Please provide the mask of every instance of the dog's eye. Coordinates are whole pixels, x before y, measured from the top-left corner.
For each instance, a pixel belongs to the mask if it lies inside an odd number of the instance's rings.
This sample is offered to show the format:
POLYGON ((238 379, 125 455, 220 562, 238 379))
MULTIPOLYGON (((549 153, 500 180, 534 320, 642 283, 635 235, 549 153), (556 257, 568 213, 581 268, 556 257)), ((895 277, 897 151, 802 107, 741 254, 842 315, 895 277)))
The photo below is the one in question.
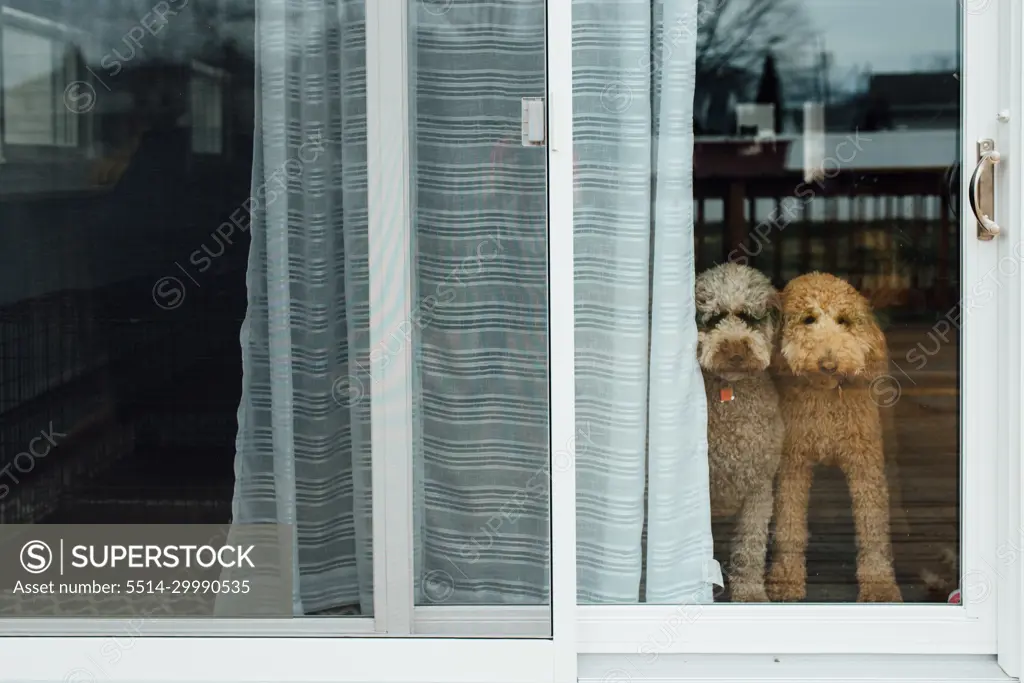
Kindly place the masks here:
POLYGON ((726 317, 724 313, 718 313, 706 319, 705 323, 705 327, 710 328, 714 328, 726 317))
POLYGON ((842 326, 847 327, 851 326, 851 321, 846 315, 840 315, 836 320, 837 323, 842 326))
POLYGON ((804 325, 810 325, 815 323, 817 319, 815 315, 806 315, 802 321, 804 325))
POLYGON ((739 313, 738 316, 743 322, 750 326, 755 326, 759 325, 762 321, 764 317, 757 317, 753 315, 746 313, 739 313))

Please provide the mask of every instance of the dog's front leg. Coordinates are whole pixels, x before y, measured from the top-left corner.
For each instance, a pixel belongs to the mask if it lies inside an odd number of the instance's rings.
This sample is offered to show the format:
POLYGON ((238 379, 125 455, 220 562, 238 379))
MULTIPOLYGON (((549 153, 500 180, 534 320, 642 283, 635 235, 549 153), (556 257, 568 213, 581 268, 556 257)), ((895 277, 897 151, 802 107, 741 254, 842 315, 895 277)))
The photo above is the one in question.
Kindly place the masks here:
POLYGON ((732 602, 768 602, 764 584, 766 548, 767 544, 768 530, 772 512, 772 481, 769 479, 745 499, 740 514, 734 539, 729 574, 729 580, 732 602))
POLYGON ((881 445, 878 441, 856 444, 861 448, 851 448, 842 453, 839 464, 847 480, 852 503, 858 548, 857 569, 860 602, 902 602, 900 591, 896 583, 893 568, 890 529, 888 488, 884 470, 884 456, 881 445))
POLYGON ((800 601, 806 596, 806 560, 805 556, 808 539, 807 516, 814 464, 810 455, 787 448, 784 452, 778 475, 778 488, 775 501, 775 535, 772 564, 767 581, 767 592, 772 601, 800 601))

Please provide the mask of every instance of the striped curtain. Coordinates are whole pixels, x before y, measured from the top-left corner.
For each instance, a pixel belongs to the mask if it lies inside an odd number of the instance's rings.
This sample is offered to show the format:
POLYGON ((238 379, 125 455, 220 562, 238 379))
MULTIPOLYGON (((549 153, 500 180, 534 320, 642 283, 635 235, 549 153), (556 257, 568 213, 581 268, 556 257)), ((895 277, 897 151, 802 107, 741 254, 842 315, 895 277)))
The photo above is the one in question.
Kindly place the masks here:
MULTIPOLYGON (((416 3, 414 86, 417 300, 438 299, 416 345, 420 438, 414 449, 423 508, 417 523, 420 603, 529 604, 547 602, 548 548, 546 320, 547 316, 546 197, 543 150, 520 146, 520 98, 544 94, 544 3, 540 0, 416 3), (494 257, 482 260, 474 254, 482 244, 494 257)), ((703 382, 695 358, 692 186, 692 106, 695 77, 697 0, 574 0, 574 123, 578 178, 575 235, 579 602, 654 602, 709 602, 720 575, 712 555, 703 382)), ((568 444, 550 444, 556 453, 568 444)))
POLYGON ((425 312, 413 342, 418 385, 414 457, 418 493, 417 559, 418 604, 542 604, 548 601, 549 539, 548 452, 546 150, 521 145, 521 98, 545 95, 545 4, 543 0, 497 0, 486 2, 414 2, 411 75, 414 166, 415 301, 425 312))
POLYGON ((578 427, 590 433, 589 448, 577 458, 578 594, 579 603, 710 603, 713 583, 721 581, 711 538, 704 389, 695 358, 694 262, 692 200, 692 129, 697 23, 697 0, 573 0, 574 143, 579 175, 575 213, 576 404, 578 427))
POLYGON ((256 111, 247 315, 242 327, 243 391, 238 413, 233 520, 241 524, 274 523, 296 526, 293 608, 296 615, 358 604, 363 615, 372 614, 372 569, 368 355, 369 303, 368 292, 365 25, 363 0, 257 0, 256 111))
MULTIPOLYGON (((567 451, 573 444, 549 444, 547 202, 545 149, 521 146, 521 98, 545 95, 545 0, 417 0, 410 5, 410 131, 412 142, 414 512, 416 604, 548 604, 550 599, 549 476, 551 451, 567 451)), ((694 358, 692 195, 692 117, 696 0, 573 0, 575 81, 573 97, 578 179, 575 233, 579 601, 587 603, 709 602, 717 570, 711 552, 703 388, 694 358)), ((257 136, 253 188, 258 199, 281 168, 288 171, 286 187, 254 208, 249 273, 249 312, 243 329, 244 385, 237 440, 235 514, 237 521, 297 524, 295 612, 306 613, 357 603, 369 615, 373 604, 370 529, 368 326, 364 29, 362 0, 258 0, 257 136), (321 152, 313 158, 308 141, 320 133, 321 152)))

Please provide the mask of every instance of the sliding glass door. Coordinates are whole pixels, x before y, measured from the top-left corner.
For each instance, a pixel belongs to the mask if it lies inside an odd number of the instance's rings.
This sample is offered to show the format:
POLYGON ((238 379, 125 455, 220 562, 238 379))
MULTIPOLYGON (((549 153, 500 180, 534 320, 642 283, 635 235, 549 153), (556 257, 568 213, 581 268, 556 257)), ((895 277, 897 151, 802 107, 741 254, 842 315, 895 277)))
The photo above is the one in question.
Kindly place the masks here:
MULTIPOLYGON (((545 139, 545 1, 444 3, 409 1, 403 26, 383 27, 387 35, 404 28, 405 63, 394 62, 396 80, 378 84, 393 111, 380 113, 379 178, 371 170, 370 221, 380 230, 370 234, 370 359, 362 385, 369 388, 375 423, 374 457, 384 470, 388 576, 403 576, 416 609, 408 629, 425 634, 549 636, 551 579, 548 227, 548 168, 545 139)), ((410 615, 392 615, 405 625, 410 615)))
MULTIPOLYGON (((552 478, 572 476, 572 398, 558 427, 552 401, 553 367, 560 353, 561 390, 571 389, 572 318, 562 315, 560 350, 553 356, 550 272, 571 272, 571 242, 549 245, 551 178, 547 40, 552 16, 569 26, 567 9, 550 12, 543 0, 489 2, 321 0, 98 2, 87 9, 66 0, 1 0, 0 206, 5 261, 0 292, 0 467, 8 477, 0 491, 3 548, 58 548, 57 532, 115 542, 116 524, 139 524, 140 533, 222 533, 230 540, 254 525, 277 529, 273 573, 258 599, 212 591, 186 599, 120 594, 26 597, 3 585, 0 617, 40 616, 40 632, 101 632, 108 628, 83 617, 130 621, 147 603, 153 633, 506 636, 552 638, 552 478)), ((238 569, 214 568, 178 579, 243 585, 238 569)), ((563 197, 571 194, 571 167, 562 167, 563 197)), ((48 580, 61 564, 30 566, 48 580)), ((127 581, 156 581, 141 572, 127 581)))

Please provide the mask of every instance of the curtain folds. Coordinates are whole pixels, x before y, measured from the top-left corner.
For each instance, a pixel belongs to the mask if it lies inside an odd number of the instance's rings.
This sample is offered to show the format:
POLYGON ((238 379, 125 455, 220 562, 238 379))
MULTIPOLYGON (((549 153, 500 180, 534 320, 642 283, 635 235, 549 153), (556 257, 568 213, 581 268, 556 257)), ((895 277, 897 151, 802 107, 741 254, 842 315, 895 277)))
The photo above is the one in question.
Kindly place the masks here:
POLYGON ((709 602, 718 572, 712 553, 707 465, 706 410, 702 380, 695 359, 696 328, 693 300, 692 132, 697 0, 574 0, 574 148, 578 161, 579 190, 575 208, 576 398, 578 428, 591 434, 588 450, 577 459, 578 597, 580 603, 635 603, 640 597, 642 579, 647 603, 709 602), (642 543, 646 509, 647 543, 642 543))
MULTIPOLYGON (((547 604, 550 599, 548 452, 569 446, 548 443, 547 314, 547 194, 544 150, 520 145, 520 98, 544 95, 544 0, 496 0, 486 3, 410 3, 410 131, 412 142, 414 360, 414 558, 417 604, 547 604)), ((703 385, 694 357, 692 173, 696 0, 573 0, 574 122, 577 174, 575 246, 579 602, 591 603, 682 602, 709 602, 718 567, 712 558, 703 385)), ((257 93, 248 313, 242 329, 243 394, 238 416, 234 518, 237 523, 274 522, 297 526, 294 607, 298 615, 358 604, 362 615, 372 614, 372 572, 369 411, 373 382, 369 375, 366 163, 365 26, 362 0, 257 0, 257 93)))
POLYGON ((429 3, 415 2, 411 29, 413 123, 415 304, 425 311, 412 340, 420 406, 413 457, 418 466, 423 508, 415 539, 421 547, 417 575, 423 577, 420 604, 546 604, 549 600, 548 452, 546 150, 520 145, 521 98, 543 96, 545 79, 544 0, 505 0, 485 3, 455 3, 443 14, 429 3))
POLYGON ((358 603, 362 614, 372 614, 372 567, 368 376, 368 288, 365 69, 365 26, 362 0, 258 0, 257 9, 256 112, 247 316, 241 330, 243 388, 236 445, 234 523, 286 523, 296 527, 294 611, 299 615, 358 603))

